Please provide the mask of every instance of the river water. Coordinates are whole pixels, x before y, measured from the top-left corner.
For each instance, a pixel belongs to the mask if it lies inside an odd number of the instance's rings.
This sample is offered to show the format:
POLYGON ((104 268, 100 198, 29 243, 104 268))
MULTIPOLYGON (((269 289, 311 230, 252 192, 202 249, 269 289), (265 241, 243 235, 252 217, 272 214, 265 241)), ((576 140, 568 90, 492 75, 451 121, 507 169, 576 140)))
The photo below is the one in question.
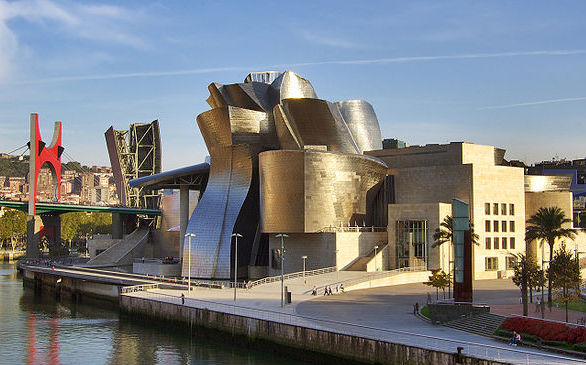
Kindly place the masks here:
POLYGON ((196 335, 191 336, 185 331, 143 323, 120 316, 116 308, 95 304, 75 304, 68 300, 58 301, 47 295, 35 294, 32 289, 23 288, 22 281, 16 274, 16 267, 12 264, 0 264, 0 364, 185 364, 236 364, 259 365, 269 364, 290 365, 298 365, 303 363, 277 357, 272 354, 253 350, 223 342, 219 339, 212 341, 196 335))

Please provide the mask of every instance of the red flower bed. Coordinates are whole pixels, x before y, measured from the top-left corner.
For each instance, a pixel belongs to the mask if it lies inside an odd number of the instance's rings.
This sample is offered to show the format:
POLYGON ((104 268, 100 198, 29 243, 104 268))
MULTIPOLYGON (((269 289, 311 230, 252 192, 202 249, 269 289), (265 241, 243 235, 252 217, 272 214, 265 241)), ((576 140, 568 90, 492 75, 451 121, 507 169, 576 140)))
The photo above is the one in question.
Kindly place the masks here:
POLYGON ((501 328, 511 331, 521 332, 537 336, 543 340, 556 341, 564 341, 570 343, 578 343, 586 341, 586 328, 578 326, 576 327, 571 327, 565 324, 552 322, 536 319, 520 317, 510 317, 506 319, 501 328))

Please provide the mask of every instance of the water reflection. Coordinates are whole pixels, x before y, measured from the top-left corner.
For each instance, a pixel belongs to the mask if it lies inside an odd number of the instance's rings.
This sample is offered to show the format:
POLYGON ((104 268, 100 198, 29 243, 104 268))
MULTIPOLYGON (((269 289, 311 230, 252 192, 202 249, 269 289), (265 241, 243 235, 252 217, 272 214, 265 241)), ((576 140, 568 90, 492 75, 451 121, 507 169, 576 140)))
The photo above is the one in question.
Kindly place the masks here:
POLYGON ((0 344, 0 363, 17 364, 130 364, 252 364, 258 365, 279 363, 284 365, 301 363, 275 357, 267 353, 252 351, 223 342, 189 335, 182 329, 156 326, 150 323, 121 318, 116 310, 106 305, 73 303, 68 300, 56 301, 52 296, 35 294, 32 289, 23 289, 22 282, 16 277, 14 265, 0 264, 0 344))

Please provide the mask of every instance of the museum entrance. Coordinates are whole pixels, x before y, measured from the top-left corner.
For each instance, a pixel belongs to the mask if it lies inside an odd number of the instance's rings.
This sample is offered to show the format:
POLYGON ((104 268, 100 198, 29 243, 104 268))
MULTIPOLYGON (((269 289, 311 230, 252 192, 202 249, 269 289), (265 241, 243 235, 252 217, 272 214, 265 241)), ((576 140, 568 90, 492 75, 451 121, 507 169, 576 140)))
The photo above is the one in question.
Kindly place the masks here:
POLYGON ((426 220, 405 220, 396 222, 396 268, 411 267, 427 267, 428 243, 428 226, 426 220))

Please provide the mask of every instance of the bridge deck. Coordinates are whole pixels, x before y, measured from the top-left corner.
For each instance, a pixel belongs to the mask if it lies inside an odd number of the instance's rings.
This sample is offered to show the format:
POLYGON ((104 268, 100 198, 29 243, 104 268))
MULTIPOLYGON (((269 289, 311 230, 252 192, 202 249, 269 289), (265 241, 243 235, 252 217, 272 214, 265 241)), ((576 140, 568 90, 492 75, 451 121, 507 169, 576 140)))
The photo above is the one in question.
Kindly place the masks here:
MULTIPOLYGON (((96 206, 78 205, 55 203, 49 203, 37 202, 36 204, 37 214, 45 214, 49 213, 58 214, 70 212, 101 212, 110 213, 133 214, 138 214, 152 216, 159 216, 163 214, 161 210, 124 207, 102 206, 96 206)), ((6 207, 20 210, 28 213, 28 201, 14 201, 0 200, 0 207, 6 207)))

